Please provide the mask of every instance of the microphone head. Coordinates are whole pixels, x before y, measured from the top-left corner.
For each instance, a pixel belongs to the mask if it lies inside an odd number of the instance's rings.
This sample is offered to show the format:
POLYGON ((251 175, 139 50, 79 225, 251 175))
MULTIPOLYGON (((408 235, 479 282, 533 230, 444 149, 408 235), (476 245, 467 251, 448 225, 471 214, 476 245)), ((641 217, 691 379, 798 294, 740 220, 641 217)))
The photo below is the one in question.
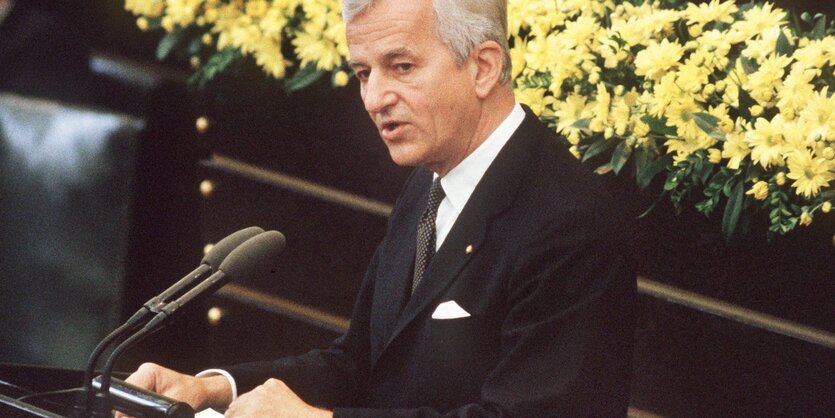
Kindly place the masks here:
POLYGON ((262 228, 255 226, 242 229, 229 235, 214 245, 208 253, 201 259, 201 264, 205 264, 211 267, 212 271, 216 271, 222 263, 233 250, 251 238, 256 236, 264 232, 262 228))
POLYGON ((238 281, 251 281, 257 278, 262 277, 274 272, 278 254, 284 249, 286 240, 283 234, 277 231, 267 231, 249 239, 231 252, 221 264, 219 268, 222 272, 238 281))

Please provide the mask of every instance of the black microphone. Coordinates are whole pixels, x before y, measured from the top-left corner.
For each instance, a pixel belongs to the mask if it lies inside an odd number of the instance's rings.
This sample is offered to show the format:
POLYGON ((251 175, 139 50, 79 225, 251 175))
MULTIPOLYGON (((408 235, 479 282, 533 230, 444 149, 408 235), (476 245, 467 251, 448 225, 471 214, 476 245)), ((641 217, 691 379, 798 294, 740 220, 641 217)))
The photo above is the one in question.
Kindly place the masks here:
MULTIPOLYGON (((133 416, 151 418, 194 418, 195 412, 189 404, 140 388, 116 378, 112 378, 109 391, 115 409, 133 416)), ((101 389, 101 376, 93 380, 93 386, 97 389, 101 389)))
POLYGON ((248 281, 258 277, 262 277, 274 272, 278 254, 282 251, 286 243, 284 235, 277 231, 269 231, 260 234, 250 239, 230 253, 228 257, 222 262, 217 272, 175 300, 160 308, 160 312, 150 321, 146 324, 146 328, 152 328, 183 306, 197 299, 201 299, 210 295, 229 282, 231 278, 248 281))
POLYGON ((94 407, 94 416, 106 416, 110 408, 107 399, 110 389, 110 384, 113 367, 116 360, 123 351, 146 336, 160 329, 168 318, 180 308, 196 300, 200 300, 210 295, 234 278, 239 280, 250 281, 257 277, 262 277, 274 272, 278 254, 283 250, 286 241, 284 235, 277 231, 268 231, 251 238, 233 250, 220 265, 217 271, 174 301, 169 302, 160 308, 160 312, 141 329, 114 349, 107 362, 100 380, 101 384, 100 391, 96 393, 96 401, 94 407))
POLYGON ((263 232, 263 228, 252 226, 238 231, 229 235, 214 245, 203 258, 199 266, 160 294, 150 299, 131 317, 122 325, 105 337, 91 353, 85 372, 82 390, 78 397, 73 410, 74 416, 83 417, 87 412, 92 391, 92 375, 99 358, 104 350, 113 342, 146 321, 154 313, 158 313, 160 308, 172 297, 197 281, 217 270, 220 265, 233 250, 249 239, 263 232))
POLYGON ((212 247, 212 249, 202 258, 200 266, 158 295, 152 298, 143 305, 143 307, 155 313, 159 312, 160 307, 172 297, 190 285, 217 270, 221 264, 232 251, 248 240, 264 232, 262 228, 256 226, 252 226, 238 231, 226 237, 212 247))

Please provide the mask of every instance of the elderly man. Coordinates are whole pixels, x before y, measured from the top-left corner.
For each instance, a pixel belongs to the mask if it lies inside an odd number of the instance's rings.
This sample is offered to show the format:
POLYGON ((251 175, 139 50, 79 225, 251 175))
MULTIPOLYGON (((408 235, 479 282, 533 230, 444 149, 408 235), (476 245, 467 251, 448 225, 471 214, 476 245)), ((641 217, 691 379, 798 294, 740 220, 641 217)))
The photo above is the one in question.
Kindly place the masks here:
POLYGON ((515 101, 510 84, 505 0, 344 0, 351 66, 360 82, 363 102, 396 164, 416 166, 393 210, 386 234, 370 264, 353 313, 350 329, 328 349, 312 351, 302 356, 235 366, 217 375, 196 378, 148 364, 142 366, 128 381, 205 408, 227 409, 226 416, 268 417, 275 416, 520 416, 622 416, 626 413, 633 333, 635 276, 623 223, 595 179, 559 143, 555 135, 515 101))

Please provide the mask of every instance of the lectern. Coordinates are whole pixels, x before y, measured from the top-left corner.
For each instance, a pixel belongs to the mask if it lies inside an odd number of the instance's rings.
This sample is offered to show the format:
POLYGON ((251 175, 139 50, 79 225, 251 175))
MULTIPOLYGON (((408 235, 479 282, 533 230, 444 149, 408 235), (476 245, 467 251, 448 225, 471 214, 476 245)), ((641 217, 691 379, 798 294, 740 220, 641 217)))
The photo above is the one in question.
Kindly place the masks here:
POLYGON ((50 418, 63 417, 68 415, 75 399, 74 392, 62 392, 49 396, 35 396, 36 394, 68 390, 79 387, 83 379, 83 371, 40 366, 0 363, 0 417, 13 418, 46 417, 50 418))

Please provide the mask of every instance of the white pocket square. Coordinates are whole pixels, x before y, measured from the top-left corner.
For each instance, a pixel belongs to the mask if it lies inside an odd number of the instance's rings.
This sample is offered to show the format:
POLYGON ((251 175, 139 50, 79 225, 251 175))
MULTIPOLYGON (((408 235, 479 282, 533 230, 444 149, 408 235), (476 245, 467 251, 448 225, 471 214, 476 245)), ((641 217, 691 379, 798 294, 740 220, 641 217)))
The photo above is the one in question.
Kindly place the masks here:
POLYGON ((469 317, 471 316, 467 311, 462 308, 454 301, 447 301, 439 304, 433 313, 432 316, 433 319, 453 319, 469 317))

